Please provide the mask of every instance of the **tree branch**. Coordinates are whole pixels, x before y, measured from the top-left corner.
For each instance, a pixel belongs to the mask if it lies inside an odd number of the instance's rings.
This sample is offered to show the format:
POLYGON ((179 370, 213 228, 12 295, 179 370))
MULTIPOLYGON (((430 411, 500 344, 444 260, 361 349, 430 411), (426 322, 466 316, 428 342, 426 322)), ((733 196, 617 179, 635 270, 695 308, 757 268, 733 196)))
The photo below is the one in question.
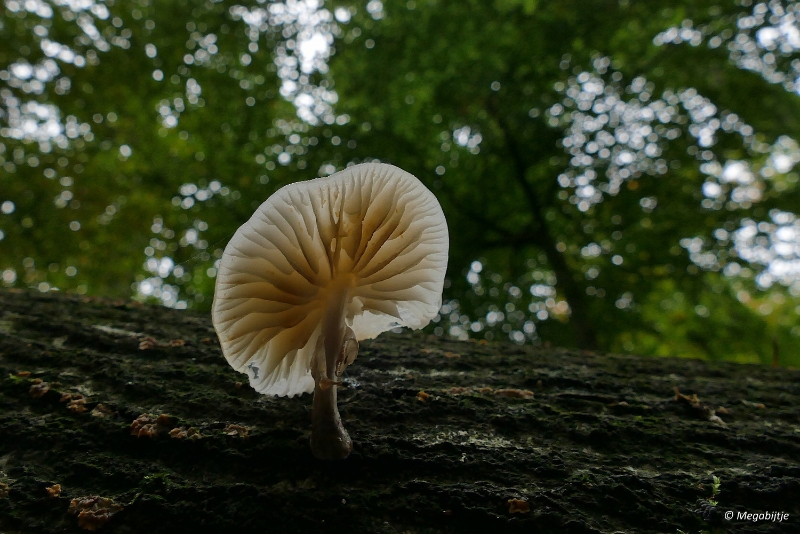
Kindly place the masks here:
POLYGON ((477 221, 497 234, 506 238, 513 238, 516 234, 498 224, 491 219, 468 207, 458 200, 452 189, 442 179, 441 186, 444 193, 451 205, 465 217, 477 221))

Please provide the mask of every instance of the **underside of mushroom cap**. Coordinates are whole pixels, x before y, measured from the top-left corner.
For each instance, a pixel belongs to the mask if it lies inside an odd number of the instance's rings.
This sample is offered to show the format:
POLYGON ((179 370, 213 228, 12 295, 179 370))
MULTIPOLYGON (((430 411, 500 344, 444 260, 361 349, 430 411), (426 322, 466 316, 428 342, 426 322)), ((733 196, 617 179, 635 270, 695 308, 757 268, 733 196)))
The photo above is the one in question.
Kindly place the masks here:
POLYGON ((438 313, 447 261, 448 236, 445 218, 436 197, 414 176, 390 164, 360 164, 327 177, 291 184, 280 189, 259 207, 248 222, 237 231, 225 249, 217 277, 212 317, 226 357, 235 370, 248 374, 252 386, 262 394, 290 396, 315 390, 310 365, 322 342, 321 322, 332 294, 345 286, 348 297, 345 319, 359 340, 371 338, 396 326, 422 328, 438 313))

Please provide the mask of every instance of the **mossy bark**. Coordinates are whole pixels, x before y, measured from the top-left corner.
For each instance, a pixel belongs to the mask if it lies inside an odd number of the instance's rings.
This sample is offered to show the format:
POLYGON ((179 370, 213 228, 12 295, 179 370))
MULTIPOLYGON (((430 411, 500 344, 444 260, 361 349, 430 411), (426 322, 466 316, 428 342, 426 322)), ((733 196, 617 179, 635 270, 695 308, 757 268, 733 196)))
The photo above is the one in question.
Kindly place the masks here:
POLYGON ((608 355, 579 351, 446 341, 416 333, 388 334, 363 344, 339 391, 339 410, 355 445, 349 458, 334 463, 316 460, 309 449, 311 397, 273 398, 257 395, 223 358, 208 317, 199 314, 100 299, 6 291, 0 293, 0 478, 9 488, 0 501, 0 532, 81 532, 76 516, 67 512, 71 499, 94 495, 109 498, 125 507, 100 528, 108 533, 241 532, 576 532, 800 532, 800 371, 679 359, 608 355), (138 437, 130 434, 131 421, 143 414, 169 414, 138 437), (785 522, 736 520, 739 512, 788 512, 785 522), (191 427, 199 431, 199 437, 169 437, 191 427), (45 488, 61 484, 61 495, 50 498, 45 488), (711 508, 713 475, 721 480, 711 508), (704 520, 694 509, 712 510, 704 520), (733 521, 723 519, 727 510, 735 512, 733 521), (674 387, 686 396, 677 401, 674 387))

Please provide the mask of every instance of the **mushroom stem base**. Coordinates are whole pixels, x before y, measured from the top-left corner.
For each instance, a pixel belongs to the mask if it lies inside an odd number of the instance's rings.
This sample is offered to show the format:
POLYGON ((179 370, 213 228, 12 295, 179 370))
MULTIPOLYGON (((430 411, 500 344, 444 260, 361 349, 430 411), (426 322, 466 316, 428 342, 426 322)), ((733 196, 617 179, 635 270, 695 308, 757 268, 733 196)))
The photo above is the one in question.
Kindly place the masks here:
POLYGON ((312 431, 310 446, 315 457, 322 460, 337 460, 346 458, 352 450, 352 440, 342 424, 337 405, 337 385, 332 385, 326 389, 321 388, 318 381, 314 392, 312 416, 312 431))

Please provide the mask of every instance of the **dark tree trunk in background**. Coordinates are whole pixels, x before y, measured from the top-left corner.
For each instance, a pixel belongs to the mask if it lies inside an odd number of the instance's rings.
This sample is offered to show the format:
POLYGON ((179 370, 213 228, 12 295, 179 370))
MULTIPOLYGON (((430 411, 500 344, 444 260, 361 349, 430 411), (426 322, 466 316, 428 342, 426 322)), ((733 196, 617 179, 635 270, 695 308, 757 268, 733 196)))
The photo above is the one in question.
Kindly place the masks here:
MULTIPOLYGON (((101 529, 108 533, 242 532, 525 532, 800 532, 800 371, 687 360, 602 355, 586 352, 440 340, 421 334, 386 335, 364 344, 339 393, 341 417, 355 444, 349 459, 331 463, 314 460, 309 449, 311 396, 274 399, 258 395, 225 363, 208 317, 194 313, 62 295, 0 291, 0 532, 81 532, 78 515, 68 512, 72 500, 92 496, 106 497, 123 506, 101 529), (736 520, 739 512, 788 512, 785 522, 736 520), (152 414, 153 420, 140 419, 141 437, 131 435, 130 424, 142 414, 152 414), (46 489, 60 483, 60 496, 49 496, 46 489), (715 496, 711 476, 720 478, 715 496), (693 510, 705 509, 707 522, 693 510), (675 387, 687 396, 676 400, 675 387)), ((81 522, 103 524, 102 512, 85 511, 81 522)))
POLYGON ((553 269, 557 280, 556 287, 562 292, 570 307, 570 314, 569 321, 573 328, 575 335, 575 342, 579 348, 592 349, 597 348, 597 335, 595 329, 590 320, 587 300, 584 286, 577 283, 573 277, 573 272, 569 267, 564 254, 557 249, 557 243, 554 242, 547 233, 548 245, 544 250, 549 262, 553 269))
POLYGON ((556 288, 565 298, 570 307, 570 320, 575 336, 575 343, 580 349, 597 349, 597 334, 589 315, 589 307, 584 285, 577 282, 578 276, 584 275, 579 271, 574 274, 568 263, 566 256, 558 247, 557 240, 545 215, 545 206, 559 206, 559 201, 554 197, 557 190, 557 183, 554 177, 543 187, 536 188, 529 180, 530 162, 542 156, 534 151, 528 155, 524 153, 506 120, 496 109, 496 103, 490 100, 487 105, 495 120, 513 165, 513 177, 529 207, 531 219, 530 227, 525 229, 521 235, 513 236, 510 241, 515 241, 521 237, 526 238, 527 243, 537 247, 544 252, 556 278, 556 288), (541 196, 547 199, 543 202, 541 196))

